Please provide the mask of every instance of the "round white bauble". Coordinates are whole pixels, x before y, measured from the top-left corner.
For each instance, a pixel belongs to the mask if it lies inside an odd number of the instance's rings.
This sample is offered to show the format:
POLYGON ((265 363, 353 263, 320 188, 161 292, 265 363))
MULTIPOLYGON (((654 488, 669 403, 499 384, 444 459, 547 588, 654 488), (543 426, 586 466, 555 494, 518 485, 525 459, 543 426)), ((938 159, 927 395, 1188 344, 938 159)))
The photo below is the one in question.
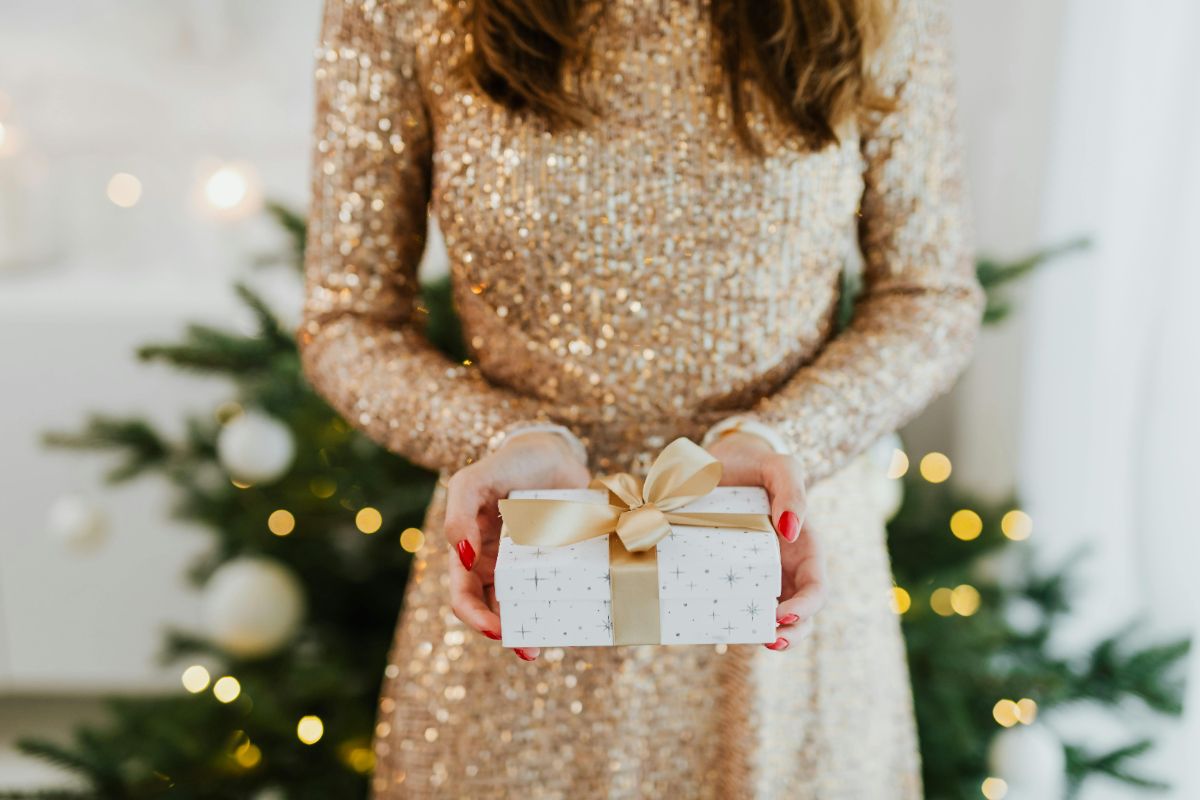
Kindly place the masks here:
POLYGON ((1016 633, 1027 636, 1033 634, 1044 622, 1045 616, 1042 607, 1032 600, 1025 597, 1014 597, 1006 601, 1003 611, 1004 619, 1016 633))
POLYGON ((295 443, 290 429, 278 420, 265 414, 251 411, 241 414, 225 425, 218 435, 217 446, 218 457, 222 465, 232 478, 247 483, 269 483, 283 476, 291 465, 295 452, 295 443))
POLYGON ((96 547, 106 538, 109 528, 107 516, 102 508, 88 498, 80 495, 64 495, 55 500, 48 509, 47 524, 47 531, 53 539, 72 548, 82 550, 96 547))
POLYGON ((1062 741, 1051 731, 1041 724, 1019 725, 1000 731, 993 739, 989 747, 988 760, 991 775, 1004 779, 1009 787, 1009 797, 1024 800, 1059 800, 1066 795, 1066 758, 1062 741))
POLYGON ((269 654, 289 640, 295 633, 304 616, 304 596, 302 586, 292 571, 277 561, 259 557, 238 557, 224 564, 215 571, 204 587, 201 602, 202 619, 205 631, 210 640, 235 656, 250 658, 269 654))

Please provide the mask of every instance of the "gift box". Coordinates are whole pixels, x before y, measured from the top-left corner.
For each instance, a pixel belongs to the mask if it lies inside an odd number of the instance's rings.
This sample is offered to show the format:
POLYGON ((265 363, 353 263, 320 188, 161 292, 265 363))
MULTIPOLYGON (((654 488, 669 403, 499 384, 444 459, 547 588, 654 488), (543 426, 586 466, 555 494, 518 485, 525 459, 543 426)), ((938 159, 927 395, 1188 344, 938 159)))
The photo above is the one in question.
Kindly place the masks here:
POLYGON ((769 520, 769 499, 761 487, 718 487, 721 466, 690 440, 675 440, 652 466, 645 485, 626 474, 596 480, 589 489, 513 491, 500 505, 504 521, 495 573, 495 590, 502 623, 503 644, 508 647, 563 646, 610 646, 620 644, 768 643, 775 640, 775 610, 781 584, 780 550, 769 520))

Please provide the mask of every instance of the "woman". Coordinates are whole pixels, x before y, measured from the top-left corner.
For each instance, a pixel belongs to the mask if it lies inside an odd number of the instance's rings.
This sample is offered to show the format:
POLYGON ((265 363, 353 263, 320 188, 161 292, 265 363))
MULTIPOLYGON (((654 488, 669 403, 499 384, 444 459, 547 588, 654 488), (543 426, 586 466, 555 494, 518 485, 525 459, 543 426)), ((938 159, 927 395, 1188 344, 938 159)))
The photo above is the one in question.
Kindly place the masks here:
POLYGON ((912 416, 951 382, 966 360, 982 306, 971 263, 944 12, 934 0, 677 0, 585 3, 568 0, 328 0, 317 73, 318 113, 303 358, 314 385, 350 421, 393 450, 444 475, 426 519, 427 540, 408 590, 379 708, 375 797, 697 797, 912 798, 921 794, 912 709, 879 512, 869 499, 858 453, 912 416), (645 471, 654 455, 677 435, 703 442, 724 465, 725 484, 767 486, 786 572, 777 641, 763 647, 640 647, 506 651, 491 586, 497 543, 496 500, 516 487, 585 486, 590 472, 645 471), (450 363, 422 337, 415 275, 430 209, 444 233, 471 362, 450 363), (859 246, 865 286, 851 326, 833 334, 840 272, 859 246))

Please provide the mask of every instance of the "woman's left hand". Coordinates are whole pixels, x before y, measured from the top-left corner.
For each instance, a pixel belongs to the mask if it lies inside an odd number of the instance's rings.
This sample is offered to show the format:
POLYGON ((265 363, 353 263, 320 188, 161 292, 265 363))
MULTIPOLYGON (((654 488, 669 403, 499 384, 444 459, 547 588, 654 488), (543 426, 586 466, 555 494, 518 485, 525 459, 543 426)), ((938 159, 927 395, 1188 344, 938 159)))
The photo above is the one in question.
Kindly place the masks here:
POLYGON ((775 452, 765 440, 750 433, 736 432, 725 435, 707 448, 723 465, 721 486, 764 486, 770 499, 772 520, 781 539, 782 581, 781 601, 776 610, 778 628, 776 641, 765 646, 772 650, 781 651, 810 632, 814 616, 824 604, 826 597, 825 565, 820 538, 805 522, 806 501, 805 476, 797 459, 775 452))

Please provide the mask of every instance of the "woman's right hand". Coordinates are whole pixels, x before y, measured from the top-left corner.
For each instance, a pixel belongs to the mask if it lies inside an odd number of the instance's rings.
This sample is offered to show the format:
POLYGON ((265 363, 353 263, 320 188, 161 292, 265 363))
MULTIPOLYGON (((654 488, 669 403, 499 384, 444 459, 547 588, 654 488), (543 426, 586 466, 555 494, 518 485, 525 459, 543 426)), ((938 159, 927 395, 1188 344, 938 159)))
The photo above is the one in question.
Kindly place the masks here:
MULTIPOLYGON (((448 481, 444 533, 458 556, 450 559, 450 589, 452 609, 462 622, 491 639, 501 640, 501 624, 494 589, 494 576, 501 524, 497 502, 516 489, 547 489, 586 488, 590 477, 586 464, 582 463, 563 436, 549 431, 537 431, 510 437, 495 451, 456 472, 448 481)), ((538 656, 538 648, 519 648, 514 651, 522 659, 530 661, 538 656)))

